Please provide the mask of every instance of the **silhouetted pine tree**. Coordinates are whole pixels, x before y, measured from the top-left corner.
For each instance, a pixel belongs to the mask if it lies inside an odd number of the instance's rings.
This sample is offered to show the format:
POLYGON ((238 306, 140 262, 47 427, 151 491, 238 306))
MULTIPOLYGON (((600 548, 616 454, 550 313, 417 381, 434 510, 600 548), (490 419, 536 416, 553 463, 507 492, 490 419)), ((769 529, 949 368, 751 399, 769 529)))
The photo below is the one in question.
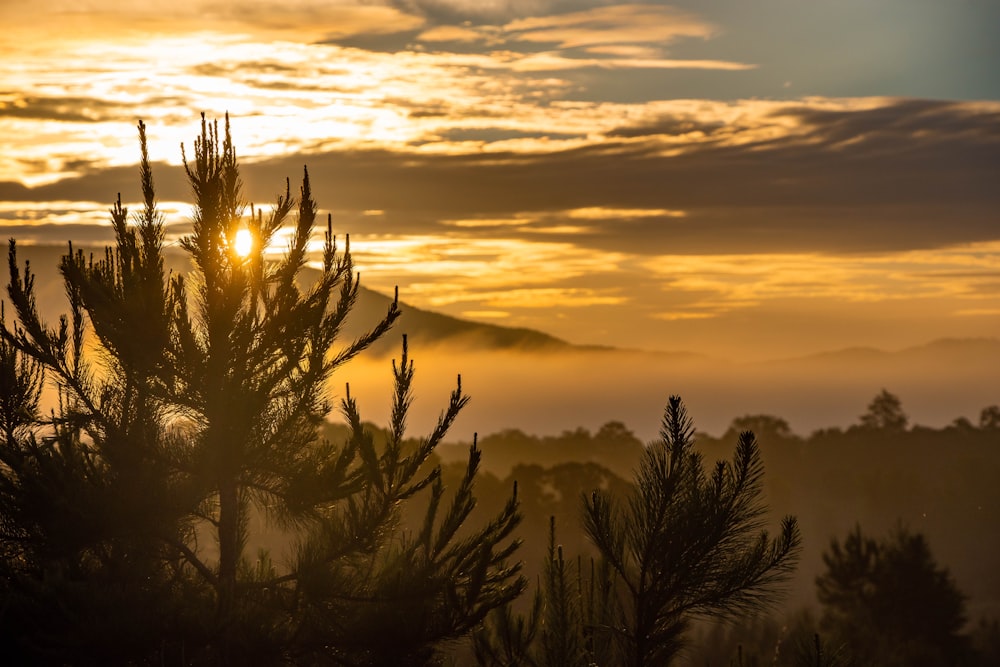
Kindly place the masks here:
POLYGON ((821 638, 819 634, 814 633, 810 641, 801 641, 797 646, 793 647, 796 667, 854 667, 855 663, 844 645, 832 646, 821 638))
POLYGON ((139 124, 144 211, 131 221, 120 201, 110 210, 117 244, 96 260, 70 248, 61 265, 72 315, 53 328, 40 320, 29 266, 21 273, 11 241, 9 297, 18 321, 3 331, 0 361, 4 444, 0 464, 0 524, 5 558, 0 627, 22 663, 165 664, 424 664, 441 643, 465 634, 493 608, 514 599, 525 587, 517 564, 507 564, 519 544, 510 536, 519 518, 516 496, 486 526, 466 528, 480 452, 473 445, 466 474, 445 511, 439 470, 423 467, 468 399, 458 386, 432 434, 414 447, 403 446, 413 369, 404 341, 402 359, 394 365, 395 391, 389 443, 377 448, 348 392, 341 407, 351 432, 345 443, 318 440, 319 427, 331 408, 325 397, 331 373, 388 331, 399 312, 396 301, 369 332, 338 349, 339 332, 359 293, 349 248, 338 252, 328 216, 318 278, 305 290, 299 281, 317 214, 306 172, 297 208, 288 186, 269 215, 244 215, 239 170, 227 120, 224 135, 203 119, 192 163, 184 163, 195 197, 193 233, 180 242, 195 266, 191 278, 163 273, 163 222, 157 210, 143 123, 139 124), (264 516, 296 543, 295 553, 276 562, 264 551, 251 560, 245 552, 253 516, 264 516), (423 491, 432 498, 419 536, 404 536, 397 531, 401 503, 423 491), (43 371, 57 392, 58 408, 44 420, 36 414, 43 371), (265 261, 263 249, 290 222, 294 230, 284 258, 265 261), (234 251, 240 229, 251 233, 254 248, 244 256, 234 251))
POLYGON ((679 397, 673 396, 666 406, 660 441, 648 446, 636 475, 634 494, 623 504, 602 491, 595 491, 584 505, 584 527, 613 576, 617 598, 616 615, 606 627, 594 629, 607 634, 618 650, 616 665, 668 665, 682 647, 688 624, 696 616, 724 617, 757 610, 771 602, 777 586, 788 577, 796 561, 801 541, 794 517, 784 518, 780 536, 772 540, 763 529, 764 513, 761 484, 763 468, 752 432, 741 434, 732 463, 717 462, 710 475, 705 472, 700 454, 693 450, 693 426, 679 397))
POLYGON ((515 613, 509 605, 493 611, 473 635, 473 648, 478 665, 493 667, 533 666, 558 667, 576 667, 592 664, 583 639, 585 630, 582 619, 582 580, 579 575, 579 562, 574 576, 563 555, 563 548, 556 543, 555 516, 550 519, 548 548, 543 574, 535 595, 533 606, 528 616, 515 613))
POLYGON ((780 536, 772 540, 763 529, 765 509, 761 485, 763 470, 753 433, 742 432, 732 463, 717 462, 710 476, 705 472, 700 455, 693 449, 693 426, 679 397, 673 396, 666 406, 660 441, 647 446, 635 477, 633 491, 624 504, 602 490, 584 498, 584 526, 600 555, 591 561, 588 574, 577 561, 575 586, 551 525, 548 556, 541 588, 542 613, 514 620, 509 610, 497 611, 477 637, 477 655, 482 665, 513 665, 494 656, 527 656, 525 664, 566 667, 582 665, 668 665, 681 650, 689 624, 695 617, 725 618, 762 609, 772 602, 797 561, 801 541, 794 517, 784 518, 780 536), (503 629, 530 627, 537 618, 539 628, 512 634, 503 629))
POLYGON ((538 660, 536 655, 537 647, 536 639, 540 626, 540 618, 543 602, 542 591, 536 590, 532 607, 527 617, 514 611, 509 603, 491 611, 484 621, 472 632, 472 648, 476 664, 485 667, 539 667, 545 663, 538 660))
POLYGON ((581 580, 579 576, 573 576, 564 558, 562 546, 556 544, 555 527, 555 518, 551 516, 549 541, 543 587, 545 601, 541 637, 541 647, 545 665, 552 667, 574 667, 587 664, 584 648, 580 598, 582 592, 580 588, 581 580))

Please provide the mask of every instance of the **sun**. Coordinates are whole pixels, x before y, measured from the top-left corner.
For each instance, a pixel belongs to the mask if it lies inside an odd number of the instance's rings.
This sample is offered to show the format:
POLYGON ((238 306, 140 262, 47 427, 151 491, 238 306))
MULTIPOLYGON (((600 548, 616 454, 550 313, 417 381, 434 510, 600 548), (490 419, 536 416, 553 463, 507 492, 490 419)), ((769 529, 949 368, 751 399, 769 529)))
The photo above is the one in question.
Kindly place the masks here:
POLYGON ((244 258, 250 254, 254 246, 253 236, 249 230, 244 228, 237 231, 235 237, 233 247, 234 251, 239 257, 244 258))

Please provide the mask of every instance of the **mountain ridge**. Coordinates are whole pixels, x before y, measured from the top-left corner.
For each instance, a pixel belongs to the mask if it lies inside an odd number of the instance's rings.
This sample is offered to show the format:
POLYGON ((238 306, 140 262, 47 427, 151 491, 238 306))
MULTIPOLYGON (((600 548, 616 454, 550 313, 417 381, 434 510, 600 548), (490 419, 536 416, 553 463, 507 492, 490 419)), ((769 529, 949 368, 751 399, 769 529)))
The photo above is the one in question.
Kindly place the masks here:
MULTIPOLYGON (((400 300, 402 313, 390 333, 374 343, 368 350, 379 356, 398 353, 401 338, 395 333, 406 334, 411 344, 422 346, 452 345, 463 349, 482 350, 516 350, 528 352, 545 352, 611 349, 594 346, 578 346, 543 332, 530 329, 474 322, 416 307, 400 300)), ((17 249, 17 262, 22 271, 26 260, 36 277, 35 285, 38 304, 44 320, 53 325, 67 309, 64 289, 58 269, 59 263, 66 252, 66 246, 18 244, 17 249)), ((355 306, 349 314, 343 330, 345 338, 356 338, 378 323, 385 314, 392 298, 361 285, 355 306)), ((185 255, 177 249, 166 248, 164 254, 166 271, 186 273, 191 267, 185 255)), ((301 275, 301 284, 306 287, 317 270, 306 266, 301 275)), ((83 246, 73 248, 103 258, 104 248, 83 246)), ((3 285, 9 283, 9 274, 4 273, 3 285)))
POLYGON ((944 364, 968 361, 970 356, 984 357, 993 356, 1000 358, 1000 338, 986 337, 944 337, 935 339, 916 345, 911 345, 894 350, 888 350, 871 346, 854 346, 771 360, 767 363, 778 365, 824 364, 833 363, 877 363, 893 361, 916 361, 944 364))
MULTIPOLYGON (((418 307, 406 302, 404 297, 400 302, 402 314, 390 333, 374 343, 368 350, 378 356, 389 356, 399 352, 402 334, 406 334, 411 345, 424 349, 446 346, 465 351, 502 351, 548 353, 572 352, 611 353, 650 355, 657 358, 693 362, 722 362, 726 360, 695 351, 644 350, 600 345, 575 344, 538 330, 467 320, 418 307)), ((969 338, 945 337, 893 350, 867 346, 854 346, 740 364, 782 367, 834 364, 878 364, 899 361, 916 363, 959 364, 971 363, 985 356, 1000 358, 1000 338, 982 337, 969 338)), ((66 251, 66 246, 44 245, 17 245, 18 263, 22 268, 28 259, 36 276, 36 290, 42 315, 51 325, 67 310, 64 291, 58 271, 59 261, 66 251)), ((357 303, 345 322, 344 337, 355 338, 377 323, 384 315, 393 298, 361 285, 357 303)), ((164 253, 167 271, 188 271, 187 260, 179 250, 168 247, 164 253)), ((83 247, 84 252, 102 256, 105 248, 83 247)), ((303 283, 308 284, 308 274, 316 270, 306 267, 303 283)), ((3 285, 7 284, 8 276, 4 274, 3 285)))

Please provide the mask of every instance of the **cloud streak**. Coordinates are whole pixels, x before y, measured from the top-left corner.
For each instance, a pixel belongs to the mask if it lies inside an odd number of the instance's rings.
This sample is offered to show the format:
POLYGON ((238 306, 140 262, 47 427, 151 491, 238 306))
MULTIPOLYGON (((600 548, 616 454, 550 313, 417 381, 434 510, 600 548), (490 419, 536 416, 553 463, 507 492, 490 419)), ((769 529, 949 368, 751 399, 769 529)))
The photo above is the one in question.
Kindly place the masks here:
POLYGON ((652 4, 618 4, 600 6, 576 11, 519 18, 501 25, 464 23, 433 25, 416 36, 418 41, 432 46, 478 44, 500 57, 497 66, 520 72, 561 71, 589 68, 690 69, 737 71, 753 69, 753 64, 718 59, 665 57, 668 45, 685 38, 709 39, 719 31, 716 27, 693 14, 667 6, 652 4))
POLYGON ((14 5, 7 3, 0 5, 0 16, 10 28, 8 35, 20 40, 30 36, 79 42, 94 38, 92 30, 121 39, 140 39, 155 35, 173 35, 184 33, 253 35, 258 38, 312 41, 362 35, 379 35, 418 30, 424 25, 426 19, 387 4, 365 2, 361 0, 292 0, 288 2, 275 2, 271 0, 250 0, 236 4, 214 0, 174 0, 169 3, 123 2, 119 0, 91 0, 85 3, 66 0, 52 0, 45 3, 14 5))
POLYGON ((511 40, 555 45, 561 48, 575 48, 614 44, 632 45, 638 43, 665 45, 679 38, 710 38, 717 30, 709 23, 691 14, 662 5, 640 4, 623 4, 597 7, 582 11, 517 19, 504 25, 503 30, 511 40))

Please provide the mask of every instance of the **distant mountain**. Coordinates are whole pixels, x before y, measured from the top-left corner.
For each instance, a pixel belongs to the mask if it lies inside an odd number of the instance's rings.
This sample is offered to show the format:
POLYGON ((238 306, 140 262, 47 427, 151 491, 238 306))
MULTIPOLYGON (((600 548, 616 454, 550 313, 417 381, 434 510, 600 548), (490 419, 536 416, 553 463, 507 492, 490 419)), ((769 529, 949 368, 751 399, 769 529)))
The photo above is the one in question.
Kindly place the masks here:
POLYGON ((850 367, 858 365, 903 364, 926 368, 942 365, 959 365, 982 364, 988 361, 1000 359, 1000 338, 947 338, 932 341, 923 345, 908 347, 893 352, 869 347, 855 347, 825 352, 799 357, 777 360, 771 363, 781 366, 814 365, 839 365, 850 367))
MULTIPOLYGON (((579 348, 547 334, 533 330, 472 322, 417 308, 401 300, 402 314, 389 334, 376 342, 370 350, 378 355, 390 355, 399 353, 402 334, 406 334, 412 346, 424 349, 434 346, 447 345, 451 348, 533 351, 564 351, 579 348)), ((36 275, 36 292, 41 313, 48 322, 55 323, 60 315, 67 310, 64 288, 58 272, 58 265, 66 250, 66 246, 42 246, 18 245, 18 264, 22 271, 26 259, 36 275)), ((386 313, 392 298, 361 286, 357 304, 349 316, 344 329, 345 339, 357 337, 377 323, 386 313)), ((182 253, 168 249, 165 256, 167 270, 185 272, 191 267, 182 253)), ((84 248, 85 253, 92 253, 97 258, 103 257, 104 249, 84 248)), ((303 285, 308 285, 314 269, 303 270, 303 285)), ((2 273, 3 295, 10 276, 5 268, 2 273)))
POLYGON ((964 362, 969 360, 1000 359, 1000 338, 947 338, 933 341, 923 345, 907 348, 895 353, 900 359, 927 361, 942 363, 964 362))
MULTIPOLYGON (((532 329, 507 327, 473 322, 421 309, 405 303, 401 298, 402 314, 390 333, 370 348, 373 353, 390 355, 398 353, 402 334, 406 334, 411 345, 418 349, 441 345, 456 346, 466 349, 481 349, 555 352, 579 349, 560 339, 532 329)), ((378 321, 385 313, 392 300, 383 294, 361 287, 358 301, 349 318, 346 330, 347 335, 356 336, 378 321)))
MULTIPOLYGON (((630 350, 596 346, 578 346, 537 330, 473 322, 426 310, 407 304, 404 296, 401 304, 403 313, 390 333, 374 344, 370 351, 381 356, 395 355, 399 351, 402 334, 406 334, 414 349, 445 347, 454 350, 479 350, 557 352, 579 351, 612 352, 662 361, 715 364, 721 361, 698 353, 630 350)), ((910 366, 914 368, 995 366, 1000 358, 1000 338, 971 338, 967 339, 939 339, 923 345, 890 351, 869 347, 854 347, 754 364, 780 369, 807 369, 811 367, 876 370, 887 367, 910 366)), ((57 266, 66 250, 65 246, 19 246, 18 258, 21 268, 27 259, 36 275, 36 291, 42 316, 52 323, 67 309, 64 291, 57 266)), ((385 314, 391 298, 361 286, 358 303, 348 319, 344 332, 346 338, 356 337, 376 323, 385 314)), ((165 254, 168 271, 186 271, 189 267, 181 251, 169 248, 165 254)), ((0 275, 5 296, 8 276, 5 268, 0 275)), ((97 257, 103 256, 104 249, 86 248, 97 257)), ((308 284, 310 268, 303 275, 304 284, 308 284)))

